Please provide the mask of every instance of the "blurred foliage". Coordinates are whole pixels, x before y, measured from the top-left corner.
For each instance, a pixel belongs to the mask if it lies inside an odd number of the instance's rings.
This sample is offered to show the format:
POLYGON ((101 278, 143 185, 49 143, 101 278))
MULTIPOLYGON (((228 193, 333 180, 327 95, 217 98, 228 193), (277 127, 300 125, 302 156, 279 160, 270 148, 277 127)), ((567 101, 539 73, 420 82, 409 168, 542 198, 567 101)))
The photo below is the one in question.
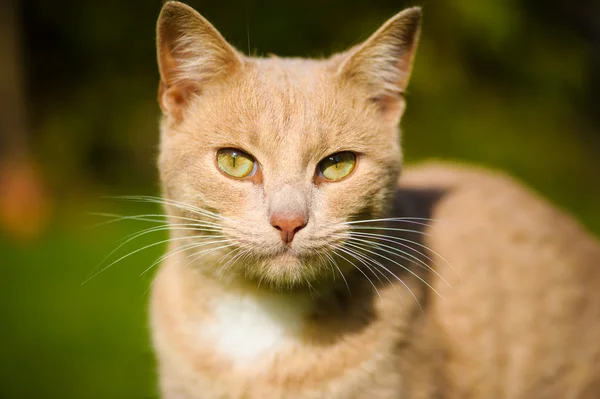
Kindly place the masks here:
MULTIPOLYGON (((0 398, 148 398, 154 394, 153 366, 146 325, 147 280, 138 276, 161 252, 160 245, 134 255, 81 286, 86 276, 115 245, 117 240, 142 227, 134 223, 83 231, 81 212, 117 210, 127 214, 144 213, 144 208, 118 205, 97 198, 115 194, 157 194, 155 166, 159 110, 156 104, 157 73, 154 46, 155 22, 162 2, 135 0, 76 1, 23 0, 19 4, 31 151, 58 206, 55 222, 38 242, 18 245, 1 235, 0 315, 4 323, 0 335, 0 398)), ((405 155, 409 163, 432 157, 465 161, 507 170, 577 217, 591 230, 600 234, 600 111, 596 97, 600 89, 600 5, 596 2, 557 0, 533 1, 430 0, 424 4, 424 29, 408 98, 408 108, 403 123, 405 155)), ((335 0, 283 2, 276 0, 224 2, 188 1, 203 14, 241 51, 259 55, 273 53, 284 56, 325 56, 363 40, 386 19, 413 2, 384 0, 362 1, 335 0)), ((142 239, 131 250, 165 237, 161 235, 142 239)))
MULTIPOLYGON (((52 233, 33 248, 11 248, 6 241, 0 240, 2 267, 0 271, 0 314, 2 318, 0 333, 0 398, 13 399, 29 398, 118 399, 146 398, 155 397, 154 364, 147 325, 147 303, 149 298, 150 274, 140 277, 140 273, 157 259, 163 249, 156 245, 125 259, 82 284, 89 277, 101 270, 96 267, 117 245, 117 240, 149 225, 138 222, 127 224, 113 224, 100 228, 88 229, 91 220, 72 215, 53 225, 52 233)), ((134 250, 164 239, 162 234, 144 236, 115 254, 104 266, 134 250)), ((121 213, 157 212, 156 208, 119 206, 121 213)))

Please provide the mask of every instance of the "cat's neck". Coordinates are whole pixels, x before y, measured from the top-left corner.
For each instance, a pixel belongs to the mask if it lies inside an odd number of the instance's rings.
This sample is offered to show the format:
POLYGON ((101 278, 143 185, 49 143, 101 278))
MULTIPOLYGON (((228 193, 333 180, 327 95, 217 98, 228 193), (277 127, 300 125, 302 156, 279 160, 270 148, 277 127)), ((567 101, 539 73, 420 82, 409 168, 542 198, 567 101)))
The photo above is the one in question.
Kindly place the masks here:
POLYGON ((172 259, 161 268, 160 284, 167 284, 171 287, 156 287, 174 296, 172 300, 180 302, 185 310, 178 316, 182 318, 178 324, 185 325, 197 342, 211 342, 211 351, 230 360, 238 367, 248 368, 261 359, 270 357, 301 343, 307 326, 307 321, 315 310, 324 293, 317 293, 302 289, 290 290, 274 290, 263 284, 259 286, 254 282, 241 279, 219 279, 211 275, 202 273, 197 269, 182 266, 176 259, 172 259))

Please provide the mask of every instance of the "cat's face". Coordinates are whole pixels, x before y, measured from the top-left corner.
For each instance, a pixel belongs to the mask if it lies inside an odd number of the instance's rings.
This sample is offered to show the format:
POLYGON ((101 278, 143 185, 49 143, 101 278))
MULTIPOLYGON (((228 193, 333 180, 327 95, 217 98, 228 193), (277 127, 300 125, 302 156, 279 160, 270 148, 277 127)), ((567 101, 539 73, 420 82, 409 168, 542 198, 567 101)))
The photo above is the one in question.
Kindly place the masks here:
POLYGON ((159 63, 161 70, 160 102, 164 113, 159 164, 165 198, 205 210, 198 213, 180 206, 169 207, 170 215, 199 219, 214 241, 211 247, 232 244, 219 251, 233 251, 220 263, 208 267, 218 267, 278 286, 299 284, 333 274, 328 258, 344 239, 348 221, 380 216, 385 212, 402 165, 397 124, 404 107, 401 93, 407 83, 418 32, 419 11, 411 9, 393 18, 362 46, 328 60, 245 58, 229 46, 209 23, 191 9, 178 3, 167 3, 159 20, 159 63))

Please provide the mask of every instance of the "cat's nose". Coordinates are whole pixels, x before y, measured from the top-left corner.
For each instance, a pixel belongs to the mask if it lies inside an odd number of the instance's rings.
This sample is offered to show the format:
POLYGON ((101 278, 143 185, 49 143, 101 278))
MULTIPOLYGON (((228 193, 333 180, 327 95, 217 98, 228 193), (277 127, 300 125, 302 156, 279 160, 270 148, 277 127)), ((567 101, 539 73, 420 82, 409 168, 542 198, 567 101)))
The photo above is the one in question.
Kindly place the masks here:
POLYGON ((285 244, 289 244, 293 239, 296 233, 306 226, 308 220, 303 215, 299 214, 280 214, 276 213, 271 216, 270 222, 272 226, 276 229, 280 231, 281 236, 282 240, 285 244))

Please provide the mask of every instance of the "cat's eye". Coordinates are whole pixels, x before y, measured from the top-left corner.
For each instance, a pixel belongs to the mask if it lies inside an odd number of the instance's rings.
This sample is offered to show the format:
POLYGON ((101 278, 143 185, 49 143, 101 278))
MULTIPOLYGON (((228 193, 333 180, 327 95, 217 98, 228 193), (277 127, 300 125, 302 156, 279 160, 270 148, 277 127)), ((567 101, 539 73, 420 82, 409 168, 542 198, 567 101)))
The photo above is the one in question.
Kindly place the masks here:
POLYGON ((354 153, 347 151, 336 153, 328 156, 319 162, 318 169, 319 176, 321 176, 327 180, 333 181, 340 180, 346 177, 354 170, 356 163, 356 156, 354 153))
POLYGON ((235 178, 245 178, 251 176, 256 172, 257 164, 252 156, 238 149, 230 148, 219 149, 217 153, 217 166, 225 174, 235 178))

